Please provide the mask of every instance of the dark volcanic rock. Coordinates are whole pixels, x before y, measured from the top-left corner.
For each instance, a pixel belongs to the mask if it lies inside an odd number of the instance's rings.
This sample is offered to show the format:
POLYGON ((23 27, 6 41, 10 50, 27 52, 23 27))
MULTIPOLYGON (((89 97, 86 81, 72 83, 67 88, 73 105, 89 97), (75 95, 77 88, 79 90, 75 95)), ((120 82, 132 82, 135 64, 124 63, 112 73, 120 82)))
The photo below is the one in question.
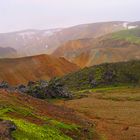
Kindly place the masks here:
POLYGON ((90 81, 91 87, 96 87, 98 84, 96 80, 92 80, 91 83, 90 81))
POLYGON ((32 96, 36 98, 44 99, 49 98, 72 98, 72 96, 68 91, 68 89, 67 91, 61 83, 60 83, 58 78, 55 78, 49 81, 50 82, 43 80, 37 81, 33 82, 35 81, 29 81, 27 85, 28 86, 22 85, 22 84, 16 87, 14 87, 10 86, 7 82, 3 81, 0 85, 0 88, 5 89, 9 92, 11 93, 16 92, 25 93, 32 96))
POLYGON ((48 82, 49 81, 44 81, 42 80, 34 82, 34 85, 33 83, 28 86, 28 94, 34 97, 43 99, 48 98, 72 98, 72 96, 64 87, 59 81, 59 79, 55 78, 53 79, 48 82))
POLYGON ((54 98, 72 98, 72 94, 69 92, 68 91, 66 88, 65 89, 62 83, 61 84, 58 78, 53 78, 55 79, 52 79, 49 83, 48 87, 46 91, 47 93, 47 97, 54 98))
POLYGON ((19 85, 17 88, 18 91, 23 93, 27 93, 29 89, 27 86, 23 85, 19 85))
POLYGON ((12 135, 11 137, 11 132, 16 130, 16 127, 14 123, 10 121, 8 121, 0 120, 0 140, 13 140, 12 135))
POLYGON ((27 85, 28 86, 32 86, 36 84, 37 83, 33 81, 29 81, 27 85))
POLYGON ((0 88, 5 88, 3 89, 9 88, 9 84, 5 81, 2 81, 0 84, 0 88))

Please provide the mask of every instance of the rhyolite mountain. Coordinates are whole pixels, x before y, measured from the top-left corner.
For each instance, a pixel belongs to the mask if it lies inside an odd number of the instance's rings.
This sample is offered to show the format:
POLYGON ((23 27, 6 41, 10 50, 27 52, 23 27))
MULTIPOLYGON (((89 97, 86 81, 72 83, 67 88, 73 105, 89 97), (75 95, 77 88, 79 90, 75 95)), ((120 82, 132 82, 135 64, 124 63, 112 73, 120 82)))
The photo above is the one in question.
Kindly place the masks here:
POLYGON ((41 79, 48 80, 52 78, 57 76, 61 76, 69 73, 75 71, 79 70, 79 67, 63 58, 56 58, 49 55, 36 55, 38 56, 33 56, 21 58, 5 59, 0 59, 0 81, 6 81, 13 85, 21 84, 25 84, 29 81, 31 80, 32 81, 40 80, 41 79))
POLYGON ((70 41, 66 43, 65 43, 54 51, 53 55, 59 57, 64 57, 74 63, 82 67, 95 65, 107 62, 113 62, 126 61, 136 59, 140 59, 140 28, 135 28, 137 29, 129 29, 120 31, 103 36, 95 39, 96 38, 91 38, 76 40, 70 41))
POLYGON ((7 33, 0 33, 0 46, 6 47, 9 46, 13 48, 17 51, 19 57, 20 56, 26 56, 42 54, 47 53, 52 53, 53 51, 64 43, 68 41, 73 40, 88 38, 96 38, 106 34, 126 29, 136 28, 140 26, 140 23, 138 22, 129 22, 119 21, 116 21, 112 22, 104 22, 88 24, 79 25, 67 28, 50 29, 46 30, 27 30, 15 32, 7 33))

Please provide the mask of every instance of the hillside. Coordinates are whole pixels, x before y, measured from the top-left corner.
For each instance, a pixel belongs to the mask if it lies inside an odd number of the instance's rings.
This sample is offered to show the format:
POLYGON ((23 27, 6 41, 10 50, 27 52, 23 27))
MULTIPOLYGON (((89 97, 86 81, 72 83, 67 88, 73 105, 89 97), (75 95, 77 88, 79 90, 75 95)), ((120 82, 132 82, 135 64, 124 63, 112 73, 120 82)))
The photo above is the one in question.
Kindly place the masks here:
POLYGON ((91 39, 74 40, 66 43, 54 51, 53 55, 60 57, 64 57, 74 63, 82 67, 95 65, 107 62, 114 62, 127 61, 133 59, 140 59, 140 30, 138 27, 137 29, 133 29, 125 30, 117 32, 100 37, 96 39, 91 39))
POLYGON ((134 85, 132 86, 139 85, 140 83, 140 72, 139 74, 140 68, 140 61, 130 61, 128 62, 109 63, 107 63, 86 68, 85 68, 77 72, 73 73, 67 75, 62 78, 60 78, 60 82, 61 82, 70 90, 81 90, 99 87, 113 86, 126 85, 134 85))
POLYGON ((5 48, 1 47, 0 48, 0 58, 13 57, 17 57, 17 53, 15 49, 8 47, 5 48))
POLYGON ((10 59, 0 59, 0 81, 2 81, 4 80, 10 83, 11 84, 17 84, 26 83, 31 80, 35 81, 37 80, 44 79, 48 79, 52 78, 56 76, 61 76, 65 74, 67 74, 71 72, 76 71, 79 69, 76 65, 69 62, 63 58, 57 58, 47 55, 37 55, 39 56, 34 56, 22 58, 10 59))
POLYGON ((3 140, 9 140, 13 139, 10 137, 12 137, 17 140, 32 140, 30 139, 39 140, 43 139, 46 140, 67 140, 78 139, 83 140, 87 139, 91 140, 93 135, 91 131, 90 132, 91 127, 86 124, 90 123, 88 120, 83 117, 78 116, 72 109, 68 109, 64 107, 60 107, 55 105, 53 105, 47 101, 45 101, 31 97, 25 94, 13 93, 12 94, 7 92, 3 90, 0 90, 0 139, 3 140), (84 131, 85 127, 88 131, 84 131), (5 120, 7 121, 2 121, 5 120))
POLYGON ((118 31, 129 28, 134 28, 139 27, 139 22, 133 22, 116 21, 112 22, 104 22, 87 24, 79 25, 71 27, 65 28, 52 29, 44 30, 36 30, 32 29, 15 32, 7 33, 0 33, 0 46, 6 47, 9 46, 13 48, 18 52, 18 56, 25 56, 41 54, 48 53, 52 53, 53 51, 64 43, 68 41, 73 40, 88 38, 96 38, 106 34, 118 31))

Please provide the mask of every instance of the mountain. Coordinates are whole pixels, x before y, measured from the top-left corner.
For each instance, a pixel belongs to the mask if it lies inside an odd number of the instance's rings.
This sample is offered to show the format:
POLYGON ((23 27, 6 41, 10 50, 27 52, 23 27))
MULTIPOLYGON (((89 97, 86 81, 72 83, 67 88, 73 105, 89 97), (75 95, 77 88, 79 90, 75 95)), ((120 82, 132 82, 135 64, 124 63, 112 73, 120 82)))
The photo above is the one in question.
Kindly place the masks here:
POLYGON ((140 28, 135 28, 137 29, 128 29, 109 34, 95 39, 96 38, 90 38, 86 39, 69 41, 54 51, 53 55, 57 56, 58 57, 64 57, 74 63, 82 67, 95 65, 107 62, 112 62, 127 61, 133 59, 140 59, 140 28))
POLYGON ((112 22, 103 22, 99 23, 85 24, 71 27, 67 28, 50 29, 46 30, 32 30, 34 29, 21 31, 16 32, 6 33, 0 33, 0 46, 6 47, 9 46, 13 48, 18 51, 18 56, 26 56, 42 54, 47 53, 52 53, 53 51, 64 43, 68 41, 73 40, 88 38, 96 38, 106 34, 118 31, 125 29, 129 29, 138 27, 140 26, 139 22, 127 22, 119 21, 116 21, 112 22))
POLYGON ((0 58, 12 57, 16 57, 17 55, 17 51, 15 49, 8 47, 5 48, 1 47, 0 48, 0 58))
POLYGON ((60 77, 60 82, 64 84, 69 90, 83 90, 92 88, 101 87, 117 86, 126 85, 135 86, 140 84, 140 72, 139 74, 140 66, 140 60, 136 60, 138 61, 119 62, 115 63, 106 63, 85 68, 76 72, 71 73, 61 78, 60 77))
MULTIPOLYGON (((17 50, 19 56, 27 56, 41 54, 47 53, 47 49, 50 44, 49 38, 54 34, 62 29, 51 29, 49 30, 27 30, 15 32, 7 33, 1 33, 0 36, 0 46, 7 47, 5 46, 10 46, 16 50, 17 50)), ((50 45, 53 45, 53 41, 52 44, 50 45)))
POLYGON ((68 73, 75 71, 76 71, 80 68, 76 66, 76 65, 69 62, 63 58, 56 58, 49 55, 37 55, 39 56, 34 56, 22 58, 8 59, 0 59, 0 81, 6 81, 13 85, 17 84, 26 83, 31 80, 35 81, 37 80, 44 79, 48 79, 52 78, 56 76, 61 76, 68 73))

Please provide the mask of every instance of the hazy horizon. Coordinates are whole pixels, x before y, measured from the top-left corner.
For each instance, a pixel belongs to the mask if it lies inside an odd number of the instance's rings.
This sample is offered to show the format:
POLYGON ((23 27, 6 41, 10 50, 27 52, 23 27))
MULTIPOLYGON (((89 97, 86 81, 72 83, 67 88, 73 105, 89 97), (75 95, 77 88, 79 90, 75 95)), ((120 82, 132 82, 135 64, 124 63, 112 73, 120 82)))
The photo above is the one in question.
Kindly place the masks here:
POLYGON ((3 1, 0 1, 0 18, 1 24, 0 29, 0 33, 16 31, 30 29, 42 29, 61 28, 68 27, 81 24, 90 23, 100 22, 115 21, 138 21, 140 20, 139 16, 140 10, 140 1, 138 0, 107 0, 109 1, 105 2, 102 0, 78 0, 74 1, 74 0, 69 1, 63 0, 57 0, 57 2, 54 0, 49 1, 47 0, 7 0, 3 1))

